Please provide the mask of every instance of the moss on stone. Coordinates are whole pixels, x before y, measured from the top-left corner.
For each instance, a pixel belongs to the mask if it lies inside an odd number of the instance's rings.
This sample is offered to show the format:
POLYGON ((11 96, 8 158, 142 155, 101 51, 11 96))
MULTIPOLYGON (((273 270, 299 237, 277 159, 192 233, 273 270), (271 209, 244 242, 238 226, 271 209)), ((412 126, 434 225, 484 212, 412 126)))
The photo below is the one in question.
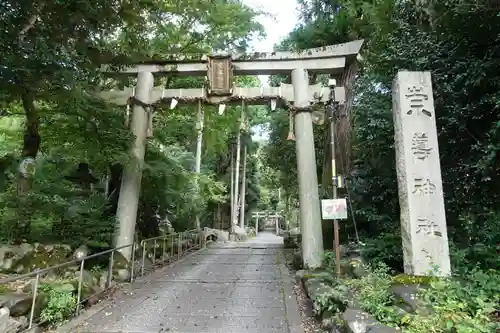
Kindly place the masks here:
POLYGON ((328 272, 323 270, 316 270, 312 271, 308 271, 304 274, 303 278, 304 280, 315 279, 326 280, 330 280, 332 277, 331 273, 328 272))
POLYGON ((51 251, 47 251, 42 245, 38 245, 33 252, 27 254, 15 263, 12 270, 17 273, 27 273, 32 271, 36 269, 41 269, 46 268, 60 264, 64 263, 70 260, 68 257, 68 252, 65 248, 59 247, 54 247, 51 251))
POLYGON ((9 293, 13 292, 13 290, 7 285, 4 284, 0 285, 0 295, 8 294, 9 293))
POLYGON ((363 265, 363 264, 362 260, 358 259, 352 259, 347 263, 351 266, 354 267, 358 267, 363 265))
POLYGON ((48 294, 49 290, 53 290, 75 294, 77 290, 78 286, 78 280, 75 278, 72 279, 64 280, 45 281, 40 285, 39 289, 39 293, 43 293, 48 294))
POLYGON ((421 285, 427 285, 436 280, 438 278, 431 276, 417 276, 402 274, 396 275, 398 276, 393 277, 393 284, 406 285, 420 284, 421 285))
POLYGON ((130 264, 128 260, 118 251, 116 251, 113 256, 113 269, 128 269, 130 264))

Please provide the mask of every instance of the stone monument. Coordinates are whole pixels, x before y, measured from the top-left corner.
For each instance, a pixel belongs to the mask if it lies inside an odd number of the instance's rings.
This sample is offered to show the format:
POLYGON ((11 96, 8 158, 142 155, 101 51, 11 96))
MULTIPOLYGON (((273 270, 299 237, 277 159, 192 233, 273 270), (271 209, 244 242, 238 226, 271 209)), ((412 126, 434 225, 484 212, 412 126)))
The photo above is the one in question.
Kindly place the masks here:
POLYGON ((395 131, 396 163, 398 183, 404 258, 404 269, 406 274, 415 275, 429 275, 448 276, 450 272, 450 261, 440 164, 432 86, 430 72, 419 72, 399 71, 393 83, 393 111, 395 131))

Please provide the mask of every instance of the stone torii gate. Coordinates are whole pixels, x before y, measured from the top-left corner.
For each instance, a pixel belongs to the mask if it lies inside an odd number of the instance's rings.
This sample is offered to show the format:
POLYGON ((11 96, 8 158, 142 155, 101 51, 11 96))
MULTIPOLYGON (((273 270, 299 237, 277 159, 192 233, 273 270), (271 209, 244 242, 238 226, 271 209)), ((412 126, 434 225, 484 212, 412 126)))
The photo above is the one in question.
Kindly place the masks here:
MULTIPOLYGON (((130 128, 135 137, 135 141, 130 153, 136 162, 125 166, 123 173, 117 212, 119 228, 116 238, 116 246, 131 244, 134 239, 135 228, 146 144, 152 122, 152 108, 158 104, 176 102, 219 105, 235 103, 261 104, 270 102, 273 108, 277 105, 286 105, 293 113, 296 144, 303 259, 306 266, 313 268, 321 266, 323 248, 322 233, 312 116, 312 104, 328 101, 329 88, 318 85, 309 85, 309 74, 320 74, 341 75, 349 61, 356 57, 364 41, 360 40, 347 43, 293 52, 277 52, 210 56, 170 56, 170 60, 152 63, 142 63, 122 70, 121 74, 138 77, 136 87, 122 90, 101 92, 101 96, 113 103, 120 105, 133 104, 130 128), (209 85, 208 89, 166 89, 154 86, 154 75, 197 76, 208 76, 209 85), (233 87, 233 75, 277 75, 291 75, 292 85, 283 84, 279 87, 243 88, 233 87)), ((337 87, 336 100, 343 101, 344 91, 343 87, 337 87)), ((125 248, 122 254, 127 258, 131 258, 131 248, 125 248)), ((114 72, 109 66, 103 66, 103 72, 114 72)))
POLYGON ((256 212, 252 212, 252 218, 256 218, 256 226, 255 231, 257 235, 259 231, 258 229, 259 227, 259 218, 274 218, 275 220, 276 231, 276 235, 279 235, 279 223, 278 219, 284 217, 278 212, 262 211, 258 211, 256 212))

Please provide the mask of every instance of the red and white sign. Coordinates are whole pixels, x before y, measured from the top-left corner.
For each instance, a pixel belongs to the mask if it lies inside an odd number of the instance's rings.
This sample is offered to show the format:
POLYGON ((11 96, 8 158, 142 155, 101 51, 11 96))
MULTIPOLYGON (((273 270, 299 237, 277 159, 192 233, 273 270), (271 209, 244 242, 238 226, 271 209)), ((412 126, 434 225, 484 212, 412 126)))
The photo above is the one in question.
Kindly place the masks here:
POLYGON ((321 200, 322 218, 324 220, 347 219, 347 203, 345 198, 340 199, 325 199, 321 200))

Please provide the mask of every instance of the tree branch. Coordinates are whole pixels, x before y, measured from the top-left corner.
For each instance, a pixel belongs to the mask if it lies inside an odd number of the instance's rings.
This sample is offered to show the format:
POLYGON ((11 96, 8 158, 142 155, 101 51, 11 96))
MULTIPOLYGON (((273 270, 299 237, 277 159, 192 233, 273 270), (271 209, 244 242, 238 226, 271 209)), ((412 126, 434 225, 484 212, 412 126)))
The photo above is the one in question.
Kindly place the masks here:
POLYGON ((23 148, 22 152, 22 156, 26 157, 27 156, 35 158, 39 150, 40 146, 40 141, 39 129, 40 121, 38 113, 34 101, 35 97, 32 92, 27 91, 22 94, 22 103, 24 108, 26 120, 23 148))
POLYGON ((44 6, 44 4, 41 4, 34 14, 31 15, 28 21, 19 32, 18 39, 19 43, 23 42, 29 30, 33 28, 34 27, 36 22, 39 17, 39 14, 41 10, 44 6))

